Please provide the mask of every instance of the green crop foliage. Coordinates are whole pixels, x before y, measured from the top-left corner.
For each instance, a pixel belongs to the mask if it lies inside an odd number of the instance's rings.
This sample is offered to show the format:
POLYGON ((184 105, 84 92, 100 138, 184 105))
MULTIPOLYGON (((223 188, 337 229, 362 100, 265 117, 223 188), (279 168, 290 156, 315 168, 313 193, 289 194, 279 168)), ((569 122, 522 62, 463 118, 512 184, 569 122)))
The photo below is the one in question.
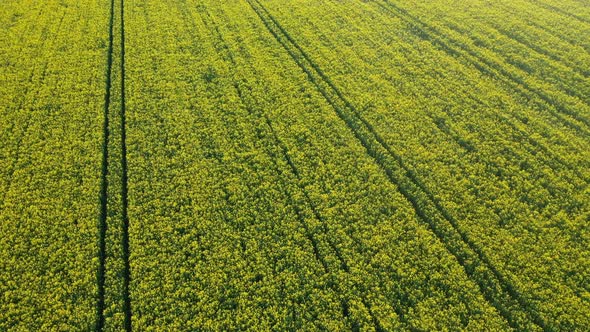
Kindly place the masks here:
POLYGON ((98 249, 97 224, 99 207, 98 192, 101 174, 101 147, 108 9, 101 1, 83 5, 76 1, 6 1, 0 12, 1 45, 0 112, 1 134, 0 145, 0 331, 31 331, 88 330, 93 328, 96 317, 98 249))
POLYGON ((0 330, 13 331, 527 331, 584 331, 590 329, 590 78, 590 7, 578 0, 424 1, 372 0, 95 0, 8 0, 0 12, 0 304, 0 330))

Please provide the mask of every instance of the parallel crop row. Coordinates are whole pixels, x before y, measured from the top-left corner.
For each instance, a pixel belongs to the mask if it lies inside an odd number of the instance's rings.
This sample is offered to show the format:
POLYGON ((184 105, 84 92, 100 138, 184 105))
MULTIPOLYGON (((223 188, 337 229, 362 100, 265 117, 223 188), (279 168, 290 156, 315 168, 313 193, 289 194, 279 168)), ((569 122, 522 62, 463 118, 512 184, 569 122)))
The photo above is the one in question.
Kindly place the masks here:
POLYGON ((534 320, 548 329, 585 325, 583 315, 574 308, 582 306, 587 289, 579 277, 587 274, 589 264, 582 258, 587 239, 580 225, 589 208, 583 197, 588 188, 584 157, 588 154, 584 137, 573 132, 568 133, 559 125, 535 114, 521 104, 522 98, 510 90, 499 89, 475 67, 463 65, 462 57, 454 58, 443 52, 403 17, 398 18, 382 7, 367 3, 352 6, 333 1, 305 5, 264 1, 265 6, 309 57, 308 66, 316 65, 366 121, 376 134, 399 155, 411 175, 415 177, 436 204, 447 211, 474 246, 488 257, 489 262, 520 295, 519 306, 534 316, 540 313, 534 320), (534 280, 542 285, 542 292, 527 280, 534 280), (548 266, 562 278, 546 274, 548 266), (549 295, 554 304, 558 297, 559 305, 549 304, 549 295), (557 314, 556 307, 564 308, 565 312, 557 314), (566 137, 563 144, 556 143, 566 137))
POLYGON ((578 331, 590 327, 590 272, 588 219, 590 215, 590 66, 590 10, 582 1, 535 0, 436 2, 305 0, 101 0, 84 4, 71 0, 28 0, 3 3, 0 19, 0 330, 158 331, 163 330, 227 331, 392 331, 469 330, 578 331))
POLYGON ((435 200, 433 196, 406 166, 402 160, 380 136, 375 132, 373 128, 359 113, 333 84, 330 80, 259 2, 252 6, 268 28, 298 64, 308 75, 310 79, 347 125, 366 149, 368 154, 374 158, 384 170, 392 182, 399 186, 400 191, 413 206, 421 220, 426 223, 430 228, 464 267, 466 273, 478 283, 482 292, 491 304, 495 306, 514 328, 521 328, 531 329, 530 321, 543 327, 545 323, 532 311, 525 309, 521 314, 519 306, 528 306, 521 297, 489 261, 479 248, 475 245, 459 227, 456 221, 435 200))
POLYGON ((128 134, 131 289, 134 328, 173 328, 181 326, 196 329, 233 329, 253 326, 278 329, 383 330, 438 327, 455 325, 507 327, 453 258, 438 241, 419 224, 408 203, 325 100, 244 2, 232 8, 215 2, 151 1, 127 4, 126 29, 133 36, 126 49, 128 134), (147 45, 144 40, 158 41, 147 45))
POLYGON ((497 40, 493 45, 477 38, 477 31, 470 30, 469 37, 464 37, 466 32, 454 27, 461 35, 457 38, 449 29, 443 30, 423 22, 404 9, 389 1, 378 2, 387 10, 394 14, 398 15, 410 25, 419 31, 421 37, 432 42, 450 55, 468 62, 483 73, 492 77, 522 95, 538 108, 551 113, 557 120, 561 121, 571 128, 587 136, 590 124, 588 104, 585 97, 588 93, 588 82, 582 77, 563 70, 557 65, 553 63, 543 63, 537 59, 530 59, 531 55, 527 52, 522 55, 515 51, 515 46, 503 48, 492 57, 483 55, 490 52, 484 47, 473 47, 469 45, 475 42, 487 46, 500 47, 497 40))

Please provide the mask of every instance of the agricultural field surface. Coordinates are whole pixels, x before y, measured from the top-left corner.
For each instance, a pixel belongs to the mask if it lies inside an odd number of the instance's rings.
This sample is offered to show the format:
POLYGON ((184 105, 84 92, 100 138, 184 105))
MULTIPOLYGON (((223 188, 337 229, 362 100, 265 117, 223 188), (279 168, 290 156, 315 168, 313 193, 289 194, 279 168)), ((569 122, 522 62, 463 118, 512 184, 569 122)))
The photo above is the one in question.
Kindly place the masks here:
POLYGON ((590 0, 2 0, 0 4, 0 331, 590 331, 590 0))

